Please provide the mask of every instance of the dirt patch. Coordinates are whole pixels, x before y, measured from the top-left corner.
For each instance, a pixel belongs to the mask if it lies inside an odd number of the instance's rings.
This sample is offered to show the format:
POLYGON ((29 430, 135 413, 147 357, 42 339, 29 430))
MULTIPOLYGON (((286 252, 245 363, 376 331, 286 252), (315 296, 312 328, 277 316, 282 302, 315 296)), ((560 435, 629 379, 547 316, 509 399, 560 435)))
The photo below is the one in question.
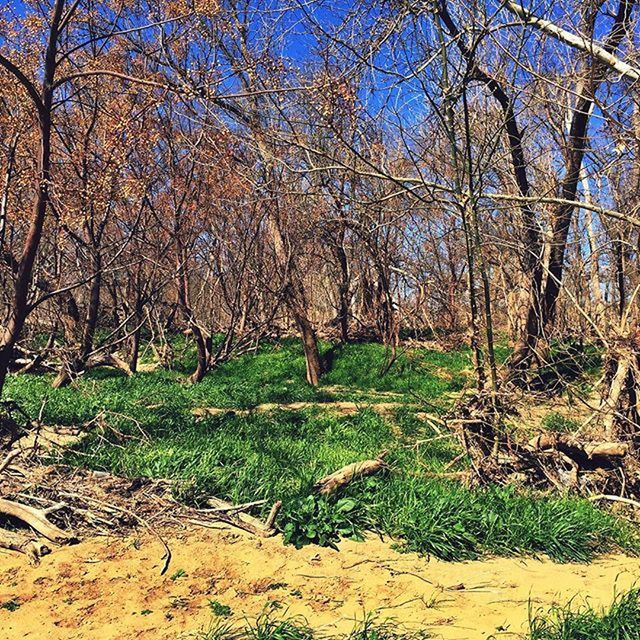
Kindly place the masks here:
POLYGON ((288 411, 298 411, 310 409, 320 409, 333 412, 340 415, 353 415, 366 408, 370 409, 381 415, 390 415, 398 409, 408 407, 415 407, 415 405, 399 402, 368 402, 336 401, 334 402, 318 402, 268 403, 260 404, 249 410, 231 409, 216 407, 199 407, 192 410, 192 414, 199 417, 215 416, 230 413, 238 415, 248 415, 252 413, 265 413, 277 410, 288 411))
POLYGON ((116 640, 186 638, 200 629, 207 629, 215 619, 208 601, 213 600, 232 608, 232 622, 255 616, 268 607, 283 615, 304 615, 312 626, 328 634, 346 632, 367 613, 377 612, 381 618, 392 618, 410 628, 427 628, 434 636, 449 639, 485 639, 497 630, 519 633, 526 629, 528 603, 545 608, 555 602, 564 603, 575 596, 588 597, 593 605, 610 603, 615 589, 626 590, 640 577, 640 560, 619 556, 604 557, 590 565, 560 564, 531 559, 496 559, 480 562, 448 563, 395 552, 388 543, 373 538, 363 543, 343 541, 340 552, 311 546, 299 550, 283 546, 279 537, 260 540, 228 529, 183 531, 168 537, 174 556, 167 575, 160 577, 162 548, 153 538, 132 536, 125 538, 92 538, 76 546, 57 549, 37 567, 30 567, 19 555, 0 553, 0 604, 13 601, 20 606, 12 611, 0 607, 0 627, 6 640, 27 638, 57 640, 116 640))

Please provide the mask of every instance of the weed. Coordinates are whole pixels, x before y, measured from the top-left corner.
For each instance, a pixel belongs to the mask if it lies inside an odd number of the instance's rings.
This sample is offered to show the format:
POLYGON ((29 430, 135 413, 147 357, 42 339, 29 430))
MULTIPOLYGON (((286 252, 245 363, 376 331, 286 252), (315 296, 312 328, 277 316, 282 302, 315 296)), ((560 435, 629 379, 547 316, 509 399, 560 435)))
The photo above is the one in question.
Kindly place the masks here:
POLYGON ((266 611, 254 621, 246 620, 244 626, 232 626, 227 623, 214 622, 208 630, 200 632, 196 637, 200 640, 354 640, 423 640, 432 636, 425 630, 411 631, 404 630, 395 620, 379 620, 376 616, 370 615, 365 617, 363 621, 357 623, 351 632, 337 636, 329 636, 318 633, 311 629, 305 619, 301 616, 289 617, 276 617, 273 611, 266 611))
POLYGON ((10 612, 14 612, 15 611, 21 606, 19 602, 14 599, 11 599, 0 604, 0 609, 6 610, 10 612))
POLYGON ((277 618, 272 611, 267 611, 260 615, 252 624, 248 624, 244 630, 244 635, 247 640, 314 640, 314 632, 308 625, 305 619, 301 617, 291 617, 277 618))
POLYGON ((220 617, 228 617, 232 615, 232 610, 230 606, 222 604, 218 601, 209 599, 208 602, 209 607, 214 615, 220 617))
POLYGON ((391 619, 385 620, 381 620, 375 615, 368 614, 362 621, 356 623, 356 624, 345 640, 421 640, 431 637, 431 634, 425 630, 411 631, 406 630, 396 621, 391 619))
POLYGON ((362 532, 358 524, 357 502, 350 498, 343 498, 335 502, 314 495, 310 495, 296 501, 287 508, 287 520, 283 530, 285 543, 293 544, 298 548, 310 543, 337 548, 336 543, 342 538, 362 539, 362 532))
POLYGON ((562 607, 555 607, 550 613, 530 615, 530 640, 640 640, 640 589, 633 589, 627 593, 619 595, 608 610, 597 610, 587 604, 575 609, 572 604, 562 607))
POLYGON ((187 575, 184 569, 178 569, 177 571, 170 576, 171 581, 175 581, 178 579, 187 575))

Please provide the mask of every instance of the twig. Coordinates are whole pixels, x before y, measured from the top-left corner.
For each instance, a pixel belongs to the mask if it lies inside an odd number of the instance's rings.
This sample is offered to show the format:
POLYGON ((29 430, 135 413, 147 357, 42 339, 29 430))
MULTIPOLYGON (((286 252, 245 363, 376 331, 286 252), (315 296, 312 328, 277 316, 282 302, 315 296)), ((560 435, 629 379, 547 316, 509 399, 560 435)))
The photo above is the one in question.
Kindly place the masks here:
POLYGON ((282 506, 282 501, 276 501, 273 505, 267 518, 265 522, 265 527, 268 529, 273 529, 276 518, 282 506))
POLYGON ((196 509, 200 512, 205 513, 220 513, 242 511, 252 508, 252 507, 261 506, 267 503, 267 499, 257 500, 258 501, 249 502, 237 505, 233 505, 223 506, 214 508, 210 508, 196 509))
POLYGON ((636 508, 640 508, 640 502, 632 499, 613 495, 600 494, 594 496, 588 497, 589 501, 593 501, 606 500, 610 501, 623 503, 632 506, 636 508))
POLYGON ((158 538, 164 549, 165 553, 162 557, 165 561, 160 573, 161 576, 165 574, 169 566, 172 556, 171 550, 162 536, 145 519, 128 509, 107 504, 99 500, 80 494, 69 492, 61 491, 60 495, 95 503, 108 511, 115 512, 113 511, 124 513, 134 518, 146 528, 150 532, 158 538))
POLYGON ((0 465, 0 473, 2 473, 21 452, 19 449, 12 449, 6 456, 0 465))

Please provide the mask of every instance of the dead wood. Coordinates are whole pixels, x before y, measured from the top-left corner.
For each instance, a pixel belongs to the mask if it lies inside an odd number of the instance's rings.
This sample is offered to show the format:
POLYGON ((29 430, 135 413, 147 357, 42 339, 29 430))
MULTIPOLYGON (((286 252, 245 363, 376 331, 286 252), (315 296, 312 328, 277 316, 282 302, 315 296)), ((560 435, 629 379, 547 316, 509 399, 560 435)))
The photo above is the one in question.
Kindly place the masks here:
POLYGON ((640 502, 632 499, 621 496, 600 494, 593 496, 589 497, 589 501, 596 501, 605 500, 609 501, 622 503, 640 509, 640 502))
POLYGON ((274 527, 276 518, 282 506, 282 501, 276 501, 273 505, 265 521, 265 527, 268 529, 273 529, 274 527))
MULTIPOLYGON (((209 497, 207 500, 207 505, 216 511, 216 517, 221 520, 255 535, 262 537, 269 537, 275 535, 276 531, 272 524, 275 519, 275 514, 272 521, 264 522, 248 514, 238 510, 236 506, 221 499, 216 497, 209 497)), ((278 503, 276 503, 272 509, 273 510, 278 503)))
POLYGON ((40 564, 40 558, 52 552, 45 544, 31 536, 11 531, 0 529, 0 548, 3 548, 25 554, 28 558, 30 563, 34 566, 40 564))
POLYGON ((21 452, 19 449, 14 449, 9 452, 0 464, 0 473, 2 473, 21 452))
POLYGON ((16 518, 28 525, 45 537, 53 542, 60 543, 68 543, 74 541, 76 538, 74 534, 63 530, 50 522, 47 518, 45 513, 32 507, 15 502, 6 499, 0 498, 0 513, 6 515, 16 518))
POLYGON ((315 483, 314 490, 323 495, 329 495, 337 491, 347 485, 353 480, 358 478, 372 475, 387 467, 384 460, 388 452, 383 450, 377 458, 353 463, 347 465, 329 475, 322 478, 315 483))
POLYGON ((529 441, 528 445, 531 450, 547 451, 552 450, 556 450, 561 452, 578 462, 586 460, 592 461, 597 458, 621 458, 627 455, 629 451, 629 444, 618 442, 592 442, 582 443, 572 436, 565 434, 555 434, 545 433, 537 436, 529 441))

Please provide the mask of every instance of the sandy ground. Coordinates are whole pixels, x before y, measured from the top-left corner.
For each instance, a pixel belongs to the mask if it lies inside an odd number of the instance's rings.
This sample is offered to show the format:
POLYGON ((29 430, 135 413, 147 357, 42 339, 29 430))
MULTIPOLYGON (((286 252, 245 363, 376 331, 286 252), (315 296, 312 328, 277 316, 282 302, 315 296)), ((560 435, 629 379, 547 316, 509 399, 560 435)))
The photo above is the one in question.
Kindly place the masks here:
POLYGON ((561 565, 533 559, 496 559, 479 562, 447 563, 395 552, 386 541, 343 542, 340 552, 310 546, 299 551, 282 545, 280 538, 259 540, 231 530, 195 530, 172 535, 168 539, 174 555, 166 576, 160 577, 162 549, 158 541, 146 536, 121 539, 93 538, 72 547, 57 549, 37 567, 29 567, 22 556, 0 552, 0 605, 15 600, 20 606, 12 611, 0 607, 0 635, 3 639, 104 640, 192 638, 215 621, 208 600, 231 606, 234 622, 258 615, 266 606, 276 610, 277 615, 303 615, 313 627, 327 634, 347 632, 368 613, 377 613, 381 619, 395 619, 410 629, 425 628, 436 637, 448 639, 514 638, 526 629, 529 601, 536 608, 588 596, 593 605, 609 604, 615 589, 625 590, 640 578, 640 560, 618 556, 602 558, 590 565, 561 565))

